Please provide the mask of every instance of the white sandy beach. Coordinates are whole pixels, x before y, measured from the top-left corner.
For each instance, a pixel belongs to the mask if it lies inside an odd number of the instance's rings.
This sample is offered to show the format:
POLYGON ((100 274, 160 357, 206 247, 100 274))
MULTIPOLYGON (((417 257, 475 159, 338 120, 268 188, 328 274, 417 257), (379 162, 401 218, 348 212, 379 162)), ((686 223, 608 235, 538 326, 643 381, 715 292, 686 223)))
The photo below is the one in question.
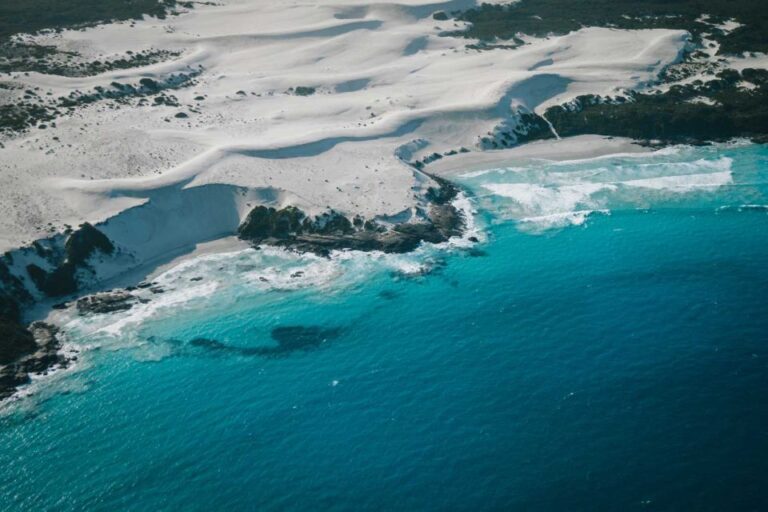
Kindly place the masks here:
MULTIPOLYGON (((436 163, 427 170, 438 172, 471 168, 510 158, 528 157, 533 149, 482 153, 477 141, 503 122, 514 125, 513 106, 538 111, 584 93, 609 94, 652 81, 660 70, 678 58, 687 38, 685 32, 666 30, 624 31, 591 27, 565 36, 536 40, 515 50, 465 50, 468 40, 439 36, 442 32, 462 28, 452 20, 436 22, 431 14, 472 6, 472 1, 431 2, 423 0, 372 4, 358 0, 338 2, 279 2, 228 0, 217 5, 199 5, 181 16, 104 25, 84 30, 35 37, 40 42, 78 51, 86 57, 104 59, 150 48, 182 52, 174 61, 82 78, 30 74, 9 77, 16 82, 59 96, 117 82, 136 84, 142 78, 165 79, 176 72, 200 72, 193 86, 172 91, 181 107, 154 106, 112 109, 107 101, 80 108, 75 115, 58 119, 56 129, 33 129, 25 136, 3 141, 0 163, 0 250, 12 249, 82 221, 101 222, 131 207, 147 203, 147 211, 105 230, 117 243, 134 248, 138 259, 147 259, 174 248, 229 235, 255 203, 293 204, 315 214, 328 208, 369 217, 407 219, 415 203, 414 190, 420 183, 413 170, 399 159, 466 148, 472 152, 436 163), (317 88, 312 96, 297 96, 290 89, 301 86, 317 88), (173 117, 183 111, 188 118, 173 117)), ((530 146, 544 152, 546 158, 557 158, 557 153, 579 157, 634 148, 625 141, 581 138, 571 142, 530 146)))

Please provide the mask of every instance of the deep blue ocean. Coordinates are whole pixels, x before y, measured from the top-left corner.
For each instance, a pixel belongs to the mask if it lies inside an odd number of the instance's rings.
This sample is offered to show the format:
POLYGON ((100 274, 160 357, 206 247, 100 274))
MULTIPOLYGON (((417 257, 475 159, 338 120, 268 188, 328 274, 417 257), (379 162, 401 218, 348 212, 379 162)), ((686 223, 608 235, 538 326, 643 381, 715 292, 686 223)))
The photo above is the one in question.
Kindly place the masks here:
POLYGON ((72 317, 66 327, 70 343, 82 349, 77 367, 40 382, 32 394, 6 408, 0 418, 0 511, 227 511, 231 510, 286 511, 486 511, 768 511, 768 147, 751 145, 667 149, 644 157, 621 155, 578 162, 533 162, 526 166, 469 173, 457 178, 470 192, 481 243, 473 246, 426 247, 411 255, 389 256, 346 253, 328 260, 267 249, 203 256, 157 278, 167 292, 129 312, 83 319, 72 317))

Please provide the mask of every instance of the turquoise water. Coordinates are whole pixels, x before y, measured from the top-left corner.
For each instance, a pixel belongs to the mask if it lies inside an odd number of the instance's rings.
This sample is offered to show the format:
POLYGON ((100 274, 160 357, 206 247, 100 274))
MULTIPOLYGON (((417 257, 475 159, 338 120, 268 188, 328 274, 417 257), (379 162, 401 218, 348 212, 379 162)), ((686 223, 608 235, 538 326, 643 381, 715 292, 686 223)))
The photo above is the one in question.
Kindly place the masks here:
POLYGON ((562 164, 534 163, 526 167, 465 175, 460 179, 472 192, 485 240, 472 250, 429 248, 407 256, 348 255, 327 260, 265 250, 210 256, 191 262, 159 279, 168 291, 133 312, 69 322, 70 341, 84 349, 75 371, 58 375, 0 416, 0 509, 18 511, 63 510, 545 510, 767 510, 768 506, 768 159, 768 147, 751 146, 666 150, 651 157, 615 157, 562 164))

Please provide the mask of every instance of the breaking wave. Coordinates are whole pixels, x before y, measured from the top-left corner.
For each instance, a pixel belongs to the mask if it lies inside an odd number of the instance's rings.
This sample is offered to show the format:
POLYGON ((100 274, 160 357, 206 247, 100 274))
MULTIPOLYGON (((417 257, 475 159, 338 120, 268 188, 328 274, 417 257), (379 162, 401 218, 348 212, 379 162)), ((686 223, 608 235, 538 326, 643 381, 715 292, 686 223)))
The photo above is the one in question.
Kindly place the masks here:
MULTIPOLYGON (((705 206, 714 201, 713 191, 738 185, 732 156, 723 156, 722 147, 717 154, 707 149, 678 146, 648 153, 601 156, 593 159, 553 162, 540 161, 525 167, 509 167, 470 172, 460 176, 461 182, 477 194, 482 208, 489 210, 501 221, 515 221, 521 231, 541 232, 553 229, 582 225, 595 213, 607 214, 616 209, 640 209, 693 202, 705 206)), ((729 194, 718 194, 716 208, 729 199, 729 194)), ((750 147, 730 146, 729 152, 750 151, 750 147)))

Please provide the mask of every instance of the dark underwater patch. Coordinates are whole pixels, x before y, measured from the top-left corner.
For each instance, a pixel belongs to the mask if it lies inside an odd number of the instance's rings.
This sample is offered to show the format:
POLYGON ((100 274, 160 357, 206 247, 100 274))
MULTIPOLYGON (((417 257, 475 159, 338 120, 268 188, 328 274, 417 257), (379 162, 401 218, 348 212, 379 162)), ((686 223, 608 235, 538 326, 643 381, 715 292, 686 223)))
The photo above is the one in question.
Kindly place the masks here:
POLYGON ((273 329, 271 334, 273 339, 278 343, 277 347, 270 349, 272 354, 278 354, 302 350, 307 350, 317 348, 328 341, 336 338, 340 335, 341 329, 337 328, 324 328, 316 326, 284 326, 273 329))
POLYGON ((189 340, 189 346, 201 349, 212 354, 232 354, 242 356, 273 357, 286 355, 298 351, 307 351, 316 349, 339 336, 341 332, 341 328, 324 328, 316 326, 282 326, 272 330, 271 337, 278 344, 274 346, 248 347, 240 347, 229 345, 217 340, 202 337, 189 340))
POLYGON ((392 300, 396 299, 399 295, 397 292, 390 290, 383 290, 378 294, 380 298, 387 300, 392 300))

